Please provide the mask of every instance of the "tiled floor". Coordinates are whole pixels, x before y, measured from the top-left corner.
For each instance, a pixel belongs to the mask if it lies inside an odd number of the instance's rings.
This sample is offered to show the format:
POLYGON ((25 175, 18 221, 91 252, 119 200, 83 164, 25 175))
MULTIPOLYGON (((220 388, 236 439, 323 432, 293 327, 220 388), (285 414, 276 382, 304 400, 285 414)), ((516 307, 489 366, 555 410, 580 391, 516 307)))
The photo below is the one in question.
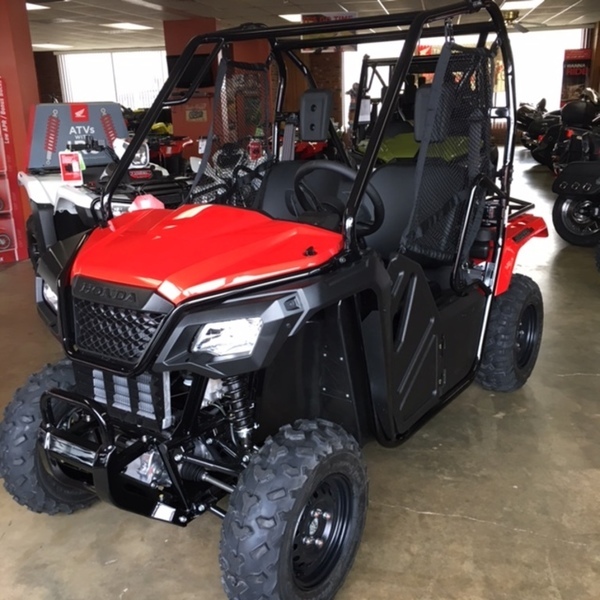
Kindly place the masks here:
MULTIPOLYGON (((592 251, 568 246, 556 236, 549 221, 552 199, 550 174, 526 160, 526 151, 517 150, 523 161, 516 176, 514 195, 535 201, 550 225, 550 238, 532 241, 519 258, 519 270, 535 277, 543 291, 546 310, 545 334, 538 365, 529 383, 519 392, 507 395, 491 394, 473 385, 402 447, 390 451, 370 444, 366 449, 371 482, 369 514, 364 538, 353 570, 338 597, 342 600, 598 600, 600 591, 600 275, 595 271, 592 251)), ((0 489, 0 597, 4 600, 117 600, 223 599, 218 564, 219 519, 206 515, 184 530, 100 505, 71 516, 48 517, 27 512, 0 489)), ((36 316, 33 306, 32 275, 28 263, 0 269, 0 405, 6 405, 13 391, 31 372, 61 356, 60 348, 36 316)))

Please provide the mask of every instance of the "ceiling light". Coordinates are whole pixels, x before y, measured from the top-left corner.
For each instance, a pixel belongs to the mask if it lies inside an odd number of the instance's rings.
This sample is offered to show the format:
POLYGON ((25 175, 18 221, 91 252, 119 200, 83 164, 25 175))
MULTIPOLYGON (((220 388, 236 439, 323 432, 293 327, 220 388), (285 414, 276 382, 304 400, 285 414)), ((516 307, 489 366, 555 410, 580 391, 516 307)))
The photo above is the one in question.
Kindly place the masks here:
POLYGON ((118 29, 130 31, 135 31, 148 30, 153 29, 153 27, 132 23, 122 22, 124 23, 119 23, 103 24, 103 26, 118 29))
POLYGON ((281 14, 283 15, 279 15, 279 17, 285 20, 295 23, 301 23, 302 21, 302 15, 300 14, 281 14))
POLYGON ((64 50, 73 48, 73 46, 59 44, 47 43, 41 43, 37 44, 32 44, 32 47, 35 48, 47 50, 64 50))
POLYGON ((43 6, 38 4, 30 3, 26 3, 26 7, 27 11, 46 10, 50 8, 49 6, 43 6))
POLYGON ((532 10, 536 8, 542 4, 545 0, 506 0, 501 7, 501 11, 507 11, 532 10))

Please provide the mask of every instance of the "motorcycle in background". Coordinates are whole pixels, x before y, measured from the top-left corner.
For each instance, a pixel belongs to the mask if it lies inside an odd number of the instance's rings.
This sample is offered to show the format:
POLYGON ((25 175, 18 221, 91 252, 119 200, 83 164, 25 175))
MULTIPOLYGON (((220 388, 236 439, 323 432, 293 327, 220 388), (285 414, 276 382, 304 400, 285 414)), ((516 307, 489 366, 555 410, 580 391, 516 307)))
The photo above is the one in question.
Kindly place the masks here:
POLYGON ((582 96, 582 99, 568 103, 562 108, 562 128, 553 152, 553 169, 556 174, 560 173, 566 165, 572 162, 597 160, 600 149, 600 102, 597 95, 593 90, 589 89, 587 95, 582 96))
POLYGON ((550 127, 560 123, 560 110, 548 112, 546 109, 546 99, 542 98, 536 105, 525 103, 521 104, 516 114, 516 124, 517 130, 520 134, 521 143, 530 150, 536 147, 550 127))
POLYGON ((587 134, 593 131, 596 124, 595 120, 600 111, 600 105, 597 94, 592 89, 585 89, 580 99, 568 103, 561 109, 560 120, 549 127, 537 146, 532 149, 532 155, 535 160, 551 169, 555 173, 560 172, 566 163, 578 160, 589 160, 592 139, 587 134))
POLYGON ((553 222, 555 229, 561 238, 573 245, 592 247, 600 244, 600 161, 578 161, 569 163, 560 173, 553 183, 552 190, 558 195, 553 208, 553 222))

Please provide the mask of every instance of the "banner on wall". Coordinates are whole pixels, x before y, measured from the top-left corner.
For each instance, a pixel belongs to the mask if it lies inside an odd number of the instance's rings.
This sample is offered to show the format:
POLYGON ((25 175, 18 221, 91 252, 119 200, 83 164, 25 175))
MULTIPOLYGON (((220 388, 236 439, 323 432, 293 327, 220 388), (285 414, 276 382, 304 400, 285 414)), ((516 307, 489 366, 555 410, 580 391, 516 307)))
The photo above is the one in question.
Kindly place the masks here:
POLYGON ((570 101, 578 99, 585 88, 589 86, 591 69, 592 51, 590 48, 583 49, 565 50, 563 66, 563 77, 561 95, 561 106, 570 101))
MULTIPOLYGON (((349 20, 358 16, 358 12, 326 12, 328 13, 310 14, 302 14, 302 25, 327 22, 349 20)), ((316 53, 327 52, 350 51, 357 51, 357 45, 345 45, 347 46, 302 49, 302 53, 316 53)), ((310 40, 335 36, 344 36, 354 32, 347 31, 333 34, 328 33, 322 34, 303 35, 302 40, 310 40)))

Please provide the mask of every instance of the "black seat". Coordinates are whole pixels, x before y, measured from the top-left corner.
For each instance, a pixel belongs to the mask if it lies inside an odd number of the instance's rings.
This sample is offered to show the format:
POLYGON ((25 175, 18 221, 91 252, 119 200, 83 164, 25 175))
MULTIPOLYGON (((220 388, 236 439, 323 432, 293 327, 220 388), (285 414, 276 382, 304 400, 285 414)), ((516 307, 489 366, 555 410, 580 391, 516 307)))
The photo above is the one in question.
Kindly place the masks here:
MULTIPOLYGON (((402 238, 406 235, 417 197, 416 183, 417 163, 413 161, 391 162, 376 169, 373 174, 370 181, 378 192, 384 204, 385 218, 381 227, 374 233, 366 237, 367 245, 375 249, 386 260, 392 252, 398 250, 402 238)), ((430 142, 441 142, 446 138, 449 122, 447 116, 438 117, 434 123, 429 123, 430 119, 436 119, 436 106, 430 107, 431 85, 425 85, 415 91, 415 109, 414 134, 416 141, 422 142, 425 136, 426 128, 431 126, 430 142)), ((440 173, 446 172, 447 177, 439 178, 442 183, 437 193, 446 199, 459 183, 452 175, 453 171, 440 158, 439 163, 440 173)))
MULTIPOLYGON (((273 218, 291 220, 297 220, 305 211, 300 205, 294 193, 294 182, 298 169, 307 161, 294 160, 281 162, 271 167, 267 173, 255 200, 254 208, 263 211, 273 218)), ((343 179, 328 171, 314 171, 304 178, 306 185, 317 193, 322 204, 330 204, 337 210, 343 209, 343 196, 347 197, 351 184, 343 179)))
MULTIPOLYGON (((385 218, 380 228, 372 234, 364 238, 367 246, 373 248, 384 258, 388 258, 391 253, 398 249, 401 237, 410 220, 415 196, 415 164, 405 163, 390 163, 382 166, 375 170, 370 180, 382 199, 385 211, 385 218)), ((369 201, 365 199, 362 206, 369 205, 369 201)), ((359 220, 361 220, 361 215, 359 211, 359 220)))

